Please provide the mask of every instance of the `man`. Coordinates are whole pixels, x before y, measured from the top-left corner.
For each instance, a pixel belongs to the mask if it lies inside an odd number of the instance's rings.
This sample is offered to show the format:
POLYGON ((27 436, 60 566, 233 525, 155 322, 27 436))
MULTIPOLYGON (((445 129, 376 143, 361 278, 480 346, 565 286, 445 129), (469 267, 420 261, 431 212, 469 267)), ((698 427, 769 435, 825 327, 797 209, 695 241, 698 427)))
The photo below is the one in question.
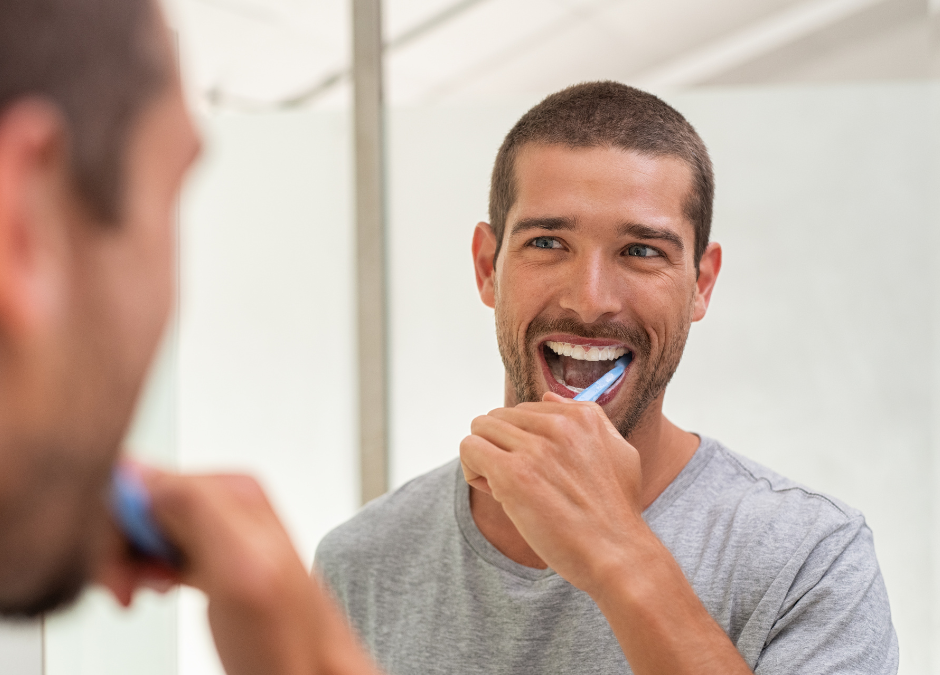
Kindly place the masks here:
POLYGON ((183 555, 179 570, 135 558, 111 524, 105 498, 114 463, 145 374, 168 316, 173 294, 174 206, 181 179, 200 145, 184 104, 166 28, 151 0, 1 0, 0 5, 0 614, 35 615, 69 602, 89 579, 97 576, 127 605, 137 585, 183 582, 201 589, 208 595, 210 624, 224 665, 231 674, 374 673, 319 583, 311 581, 265 496, 253 480, 238 476, 187 477, 145 470, 156 520, 183 555))
POLYGON ((581 84, 552 95, 529 111, 508 134, 495 161, 490 194, 490 224, 478 224, 472 250, 480 298, 495 310, 497 338, 505 369, 505 406, 473 421, 457 460, 372 503, 322 541, 316 560, 378 662, 393 674, 428 673, 895 673, 898 647, 869 529, 860 513, 738 456, 716 441, 680 430, 662 415, 665 388, 679 364, 691 323, 704 318, 721 265, 721 247, 709 241, 714 181, 706 147, 686 119, 656 97, 614 82, 581 84), (633 359, 625 373, 595 404, 571 400, 628 352, 633 359))

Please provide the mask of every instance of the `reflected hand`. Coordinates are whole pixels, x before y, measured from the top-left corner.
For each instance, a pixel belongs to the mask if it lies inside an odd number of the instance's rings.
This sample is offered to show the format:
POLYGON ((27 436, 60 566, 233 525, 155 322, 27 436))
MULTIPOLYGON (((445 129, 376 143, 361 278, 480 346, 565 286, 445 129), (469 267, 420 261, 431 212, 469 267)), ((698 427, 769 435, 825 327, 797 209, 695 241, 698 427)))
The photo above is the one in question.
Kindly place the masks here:
POLYGON ((316 579, 311 579, 261 487, 251 477, 239 475, 187 476, 144 469, 143 478, 151 497, 153 515, 164 534, 182 553, 183 563, 178 572, 151 561, 136 560, 125 552, 114 556, 102 566, 101 580, 126 605, 137 587, 183 583, 202 590, 208 597, 209 622, 223 664, 228 675, 335 673, 373 673, 374 668, 349 630, 342 615, 316 579))

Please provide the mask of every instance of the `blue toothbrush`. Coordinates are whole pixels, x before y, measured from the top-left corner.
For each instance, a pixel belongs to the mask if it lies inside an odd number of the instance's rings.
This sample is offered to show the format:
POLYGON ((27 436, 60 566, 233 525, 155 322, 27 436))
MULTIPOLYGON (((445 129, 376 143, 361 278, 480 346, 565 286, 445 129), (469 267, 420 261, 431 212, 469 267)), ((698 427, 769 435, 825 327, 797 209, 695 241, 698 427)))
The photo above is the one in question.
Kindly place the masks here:
POLYGON ((632 359, 632 354, 628 353, 618 359, 613 368, 592 384, 574 397, 575 401, 595 401, 614 384, 625 371, 632 359))
POLYGON ((152 517, 150 496, 139 474, 129 465, 115 467, 112 478, 110 501, 112 512, 121 530, 136 551, 147 557, 156 559, 173 567, 180 567, 180 554, 164 537, 152 517))

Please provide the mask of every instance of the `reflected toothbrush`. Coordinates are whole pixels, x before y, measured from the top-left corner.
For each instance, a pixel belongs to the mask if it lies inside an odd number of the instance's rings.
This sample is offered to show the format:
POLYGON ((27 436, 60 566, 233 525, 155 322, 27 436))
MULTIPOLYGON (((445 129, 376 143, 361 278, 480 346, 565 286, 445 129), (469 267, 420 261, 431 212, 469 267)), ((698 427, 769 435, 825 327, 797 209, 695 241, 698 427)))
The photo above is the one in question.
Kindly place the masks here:
POLYGON ((592 384, 574 397, 574 401, 595 401, 603 394, 622 376, 632 359, 632 354, 628 353, 618 359, 613 368, 592 384))
POLYGON ((180 554, 165 538, 152 517, 150 496, 138 472, 132 465, 122 464, 115 468, 112 477, 110 500, 111 510, 122 532, 136 552, 146 557, 158 560, 176 568, 180 567, 180 554))

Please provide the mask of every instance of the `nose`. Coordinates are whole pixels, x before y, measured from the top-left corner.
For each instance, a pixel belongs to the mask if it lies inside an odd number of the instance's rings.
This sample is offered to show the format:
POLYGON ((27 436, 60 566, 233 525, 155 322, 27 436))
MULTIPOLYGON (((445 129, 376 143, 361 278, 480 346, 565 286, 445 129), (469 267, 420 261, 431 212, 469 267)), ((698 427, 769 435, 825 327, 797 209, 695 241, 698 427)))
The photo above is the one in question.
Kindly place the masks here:
POLYGON ((562 309, 576 314, 582 323, 588 324, 617 315, 623 309, 623 299, 617 281, 617 274, 611 263, 601 253, 588 256, 581 256, 572 262, 570 269, 566 271, 563 291, 560 297, 560 304, 562 309))

